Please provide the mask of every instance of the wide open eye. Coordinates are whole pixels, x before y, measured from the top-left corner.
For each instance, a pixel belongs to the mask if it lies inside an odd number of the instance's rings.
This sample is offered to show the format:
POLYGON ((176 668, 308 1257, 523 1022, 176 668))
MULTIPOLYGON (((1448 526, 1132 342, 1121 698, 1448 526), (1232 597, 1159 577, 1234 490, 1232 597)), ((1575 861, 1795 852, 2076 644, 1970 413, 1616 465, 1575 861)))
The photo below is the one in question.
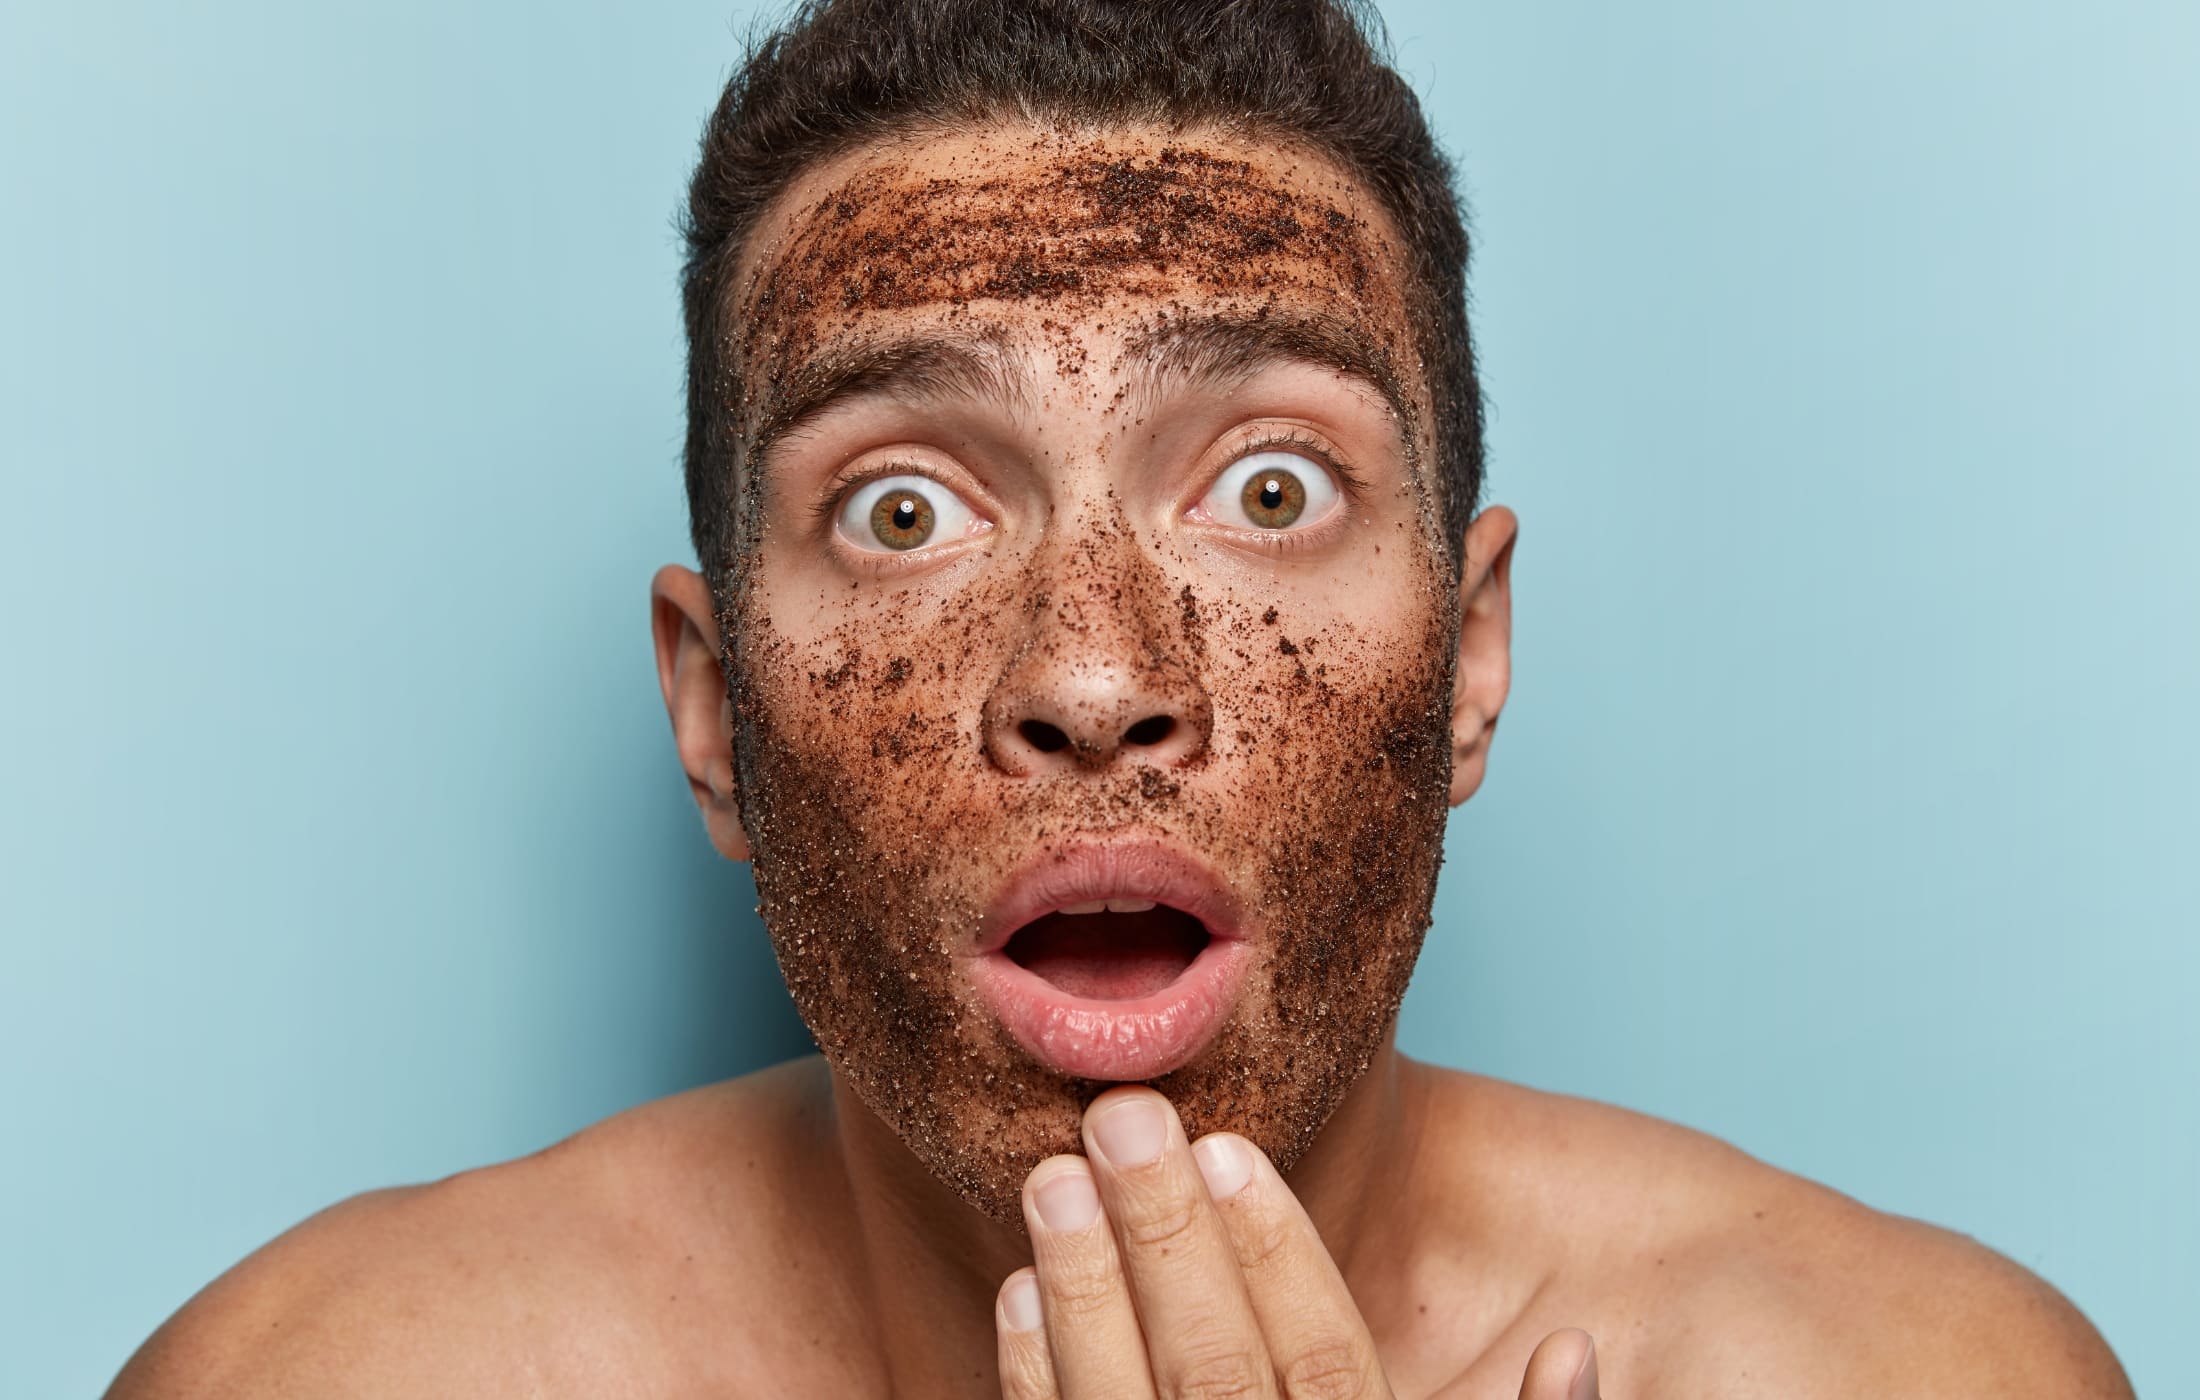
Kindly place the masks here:
POLYGON ((1307 527, 1328 516, 1341 495, 1330 473, 1311 458, 1294 452, 1267 450, 1246 455, 1225 469, 1199 503, 1198 509, 1214 522, 1238 528, 1278 532, 1307 527))
POLYGON ((976 520, 975 514, 953 491, 929 477, 910 474, 880 478, 862 484, 847 497, 836 517, 836 532, 853 548, 868 553, 897 553, 913 550, 930 543, 942 543, 964 538, 976 520))

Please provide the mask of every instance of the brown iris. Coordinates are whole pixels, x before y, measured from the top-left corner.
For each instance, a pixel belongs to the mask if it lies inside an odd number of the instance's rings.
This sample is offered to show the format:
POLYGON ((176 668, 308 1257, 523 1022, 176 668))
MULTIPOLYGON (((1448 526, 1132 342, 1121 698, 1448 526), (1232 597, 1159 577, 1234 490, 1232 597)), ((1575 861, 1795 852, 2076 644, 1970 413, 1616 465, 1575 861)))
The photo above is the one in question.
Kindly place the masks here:
POLYGON ((928 540, 936 526, 933 507, 922 497, 909 491, 890 491, 881 495, 870 511, 870 526, 876 538, 890 549, 905 550, 917 547, 928 540))
POLYGON ((1292 472, 1278 468, 1254 472, 1247 480, 1240 501, 1247 517, 1253 523, 1264 528, 1279 529, 1290 525, 1300 517, 1306 505, 1306 490, 1303 482, 1292 472))

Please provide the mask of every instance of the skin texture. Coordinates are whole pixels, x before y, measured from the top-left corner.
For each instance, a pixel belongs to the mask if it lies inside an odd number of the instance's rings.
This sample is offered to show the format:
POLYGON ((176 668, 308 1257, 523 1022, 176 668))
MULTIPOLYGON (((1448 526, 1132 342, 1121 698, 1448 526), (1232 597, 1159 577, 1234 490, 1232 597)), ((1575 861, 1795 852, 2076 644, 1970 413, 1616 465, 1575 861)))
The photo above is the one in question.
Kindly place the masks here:
MULTIPOLYGON (((273 1242, 195 1297, 124 1369, 112 1396, 1095 1395, 1231 1380, 1245 1393, 1490 1397, 1922 1396, 2121 1397, 2131 1392, 2098 1335, 2044 1283, 1967 1240, 1870 1210, 1671 1124, 1407 1061, 1390 1043, 1396 1002, 1426 929, 1443 812, 1479 787, 1510 680, 1512 514, 1492 507, 1455 543, 1440 539, 1396 247, 1362 190, 1309 153, 1218 133, 1004 127, 884 143, 819 166, 770 213, 737 272, 734 341, 754 394, 731 402, 757 444, 741 464, 742 554, 714 590, 688 568, 660 571, 651 598, 659 673, 681 763, 712 841, 731 859, 752 859, 774 948, 825 1055, 642 1106, 529 1158, 343 1203, 273 1242), (1066 1080, 1020 1052, 969 989, 973 922, 1008 867, 1090 831, 1151 833, 1200 852, 1256 915, 1258 959, 1212 1044, 1145 1090, 1066 1080), (1217 472, 1276 431, 1351 471, 1347 509, 1288 549, 1227 524, 1205 503, 1217 472), (835 531, 848 474, 878 467, 929 475, 971 510, 923 559, 865 561, 835 531), (1157 1164, 1111 1159, 1100 1118, 1157 1090, 1169 1127, 1157 1164), (1079 1230, 1049 1226, 1040 1199, 1066 1172, 1089 1175, 1101 1212, 1079 1230), (1247 1148, 1247 1183, 1216 1200, 1193 1151, 1200 1139, 1247 1148), (1191 372, 1215 319, 1279 354, 1191 372), (1010 1324, 1017 1279, 1040 1290, 1040 1328, 1010 1324)), ((1563 986, 1538 986, 1554 1037, 1573 1033, 1563 986)))

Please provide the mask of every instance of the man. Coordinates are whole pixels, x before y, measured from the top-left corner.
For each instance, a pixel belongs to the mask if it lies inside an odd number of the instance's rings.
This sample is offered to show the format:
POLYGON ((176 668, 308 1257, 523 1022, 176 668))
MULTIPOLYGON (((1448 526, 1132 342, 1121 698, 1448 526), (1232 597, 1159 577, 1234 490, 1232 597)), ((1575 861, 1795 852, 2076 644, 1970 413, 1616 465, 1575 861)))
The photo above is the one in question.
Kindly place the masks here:
MULTIPOLYGON (((1411 96, 1337 4, 843 0, 806 7, 737 74, 709 129, 690 200, 688 491, 701 572, 667 567, 652 590, 658 668, 683 767, 717 849, 754 865, 766 926, 823 1057, 640 1107, 531 1158, 342 1204, 271 1244, 198 1296, 132 1360, 113 1394, 1303 1396, 2128 1395, 2094 1331, 2042 1282, 1961 1238, 1878 1214, 1670 1125, 1409 1062, 1392 1048, 1395 1014, 1428 921, 1445 813, 1477 789, 1509 682, 1511 512, 1480 510, 1481 414, 1464 312, 1465 241, 1447 174, 1411 96)), ((1538 987, 1553 1032, 1568 1033, 1564 988, 1538 987)))

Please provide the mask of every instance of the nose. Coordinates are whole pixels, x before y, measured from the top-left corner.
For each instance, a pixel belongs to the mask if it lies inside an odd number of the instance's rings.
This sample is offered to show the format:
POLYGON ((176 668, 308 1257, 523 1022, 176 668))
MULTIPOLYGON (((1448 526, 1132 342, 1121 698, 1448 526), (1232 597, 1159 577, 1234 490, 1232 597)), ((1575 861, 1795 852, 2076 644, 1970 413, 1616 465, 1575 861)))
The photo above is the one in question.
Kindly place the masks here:
POLYGON ((1172 683, 1174 678, 1155 673, 1136 674, 1119 666, 1072 664, 1041 682, 1003 686, 986 704, 985 726, 987 754, 1005 771, 1022 777, 1075 769, 1102 769, 1118 763, 1141 762, 1164 766, 1181 766, 1205 750, 1211 725, 1211 708, 1195 687, 1172 683))
POLYGON ((1169 633, 1176 618, 1133 600, 1127 590, 1109 590, 1108 596, 1052 604, 1011 659, 985 703, 982 719, 987 754, 1001 770, 1019 776, 1103 770, 1119 764, 1184 765, 1206 752, 1212 728, 1212 705, 1202 683, 1169 633))

